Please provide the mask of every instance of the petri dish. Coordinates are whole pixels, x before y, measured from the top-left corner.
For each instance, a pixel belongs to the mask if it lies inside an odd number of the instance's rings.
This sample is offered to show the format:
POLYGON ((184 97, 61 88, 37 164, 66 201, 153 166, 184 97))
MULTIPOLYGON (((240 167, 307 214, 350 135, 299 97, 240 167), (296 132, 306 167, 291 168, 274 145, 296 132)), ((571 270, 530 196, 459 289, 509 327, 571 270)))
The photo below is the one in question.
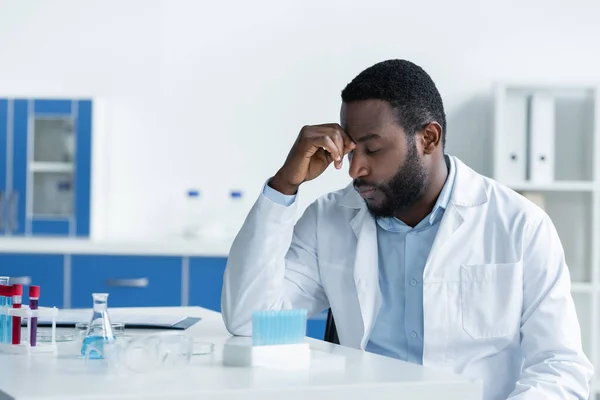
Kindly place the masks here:
POLYGON ((193 345, 192 351, 192 355, 205 355, 210 354, 214 352, 214 343, 198 341, 194 340, 193 345))
MULTIPOLYGON (((36 337, 38 342, 52 342, 52 333, 51 329, 38 329, 36 337)), ((55 337, 56 342, 66 342, 75 340, 75 333, 68 333, 56 331, 56 335, 56 339, 55 337)))
MULTIPOLYGON (((125 328, 125 324, 121 322, 113 322, 115 323, 111 323, 111 324, 115 337, 120 337, 124 335, 125 328)), ((75 324, 75 328, 78 336, 83 337, 89 325, 89 322, 79 322, 75 324)))

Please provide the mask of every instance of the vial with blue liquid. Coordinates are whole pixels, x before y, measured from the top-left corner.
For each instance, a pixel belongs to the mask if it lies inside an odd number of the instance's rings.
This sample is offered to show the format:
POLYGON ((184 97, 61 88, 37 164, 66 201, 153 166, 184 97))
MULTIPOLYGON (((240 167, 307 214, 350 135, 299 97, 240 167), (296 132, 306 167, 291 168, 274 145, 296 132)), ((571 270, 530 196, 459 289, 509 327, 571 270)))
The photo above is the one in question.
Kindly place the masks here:
POLYGON ((81 354, 89 359, 103 359, 103 344, 114 341, 115 337, 109 317, 107 306, 108 293, 92 293, 93 301, 93 314, 82 343, 81 354))

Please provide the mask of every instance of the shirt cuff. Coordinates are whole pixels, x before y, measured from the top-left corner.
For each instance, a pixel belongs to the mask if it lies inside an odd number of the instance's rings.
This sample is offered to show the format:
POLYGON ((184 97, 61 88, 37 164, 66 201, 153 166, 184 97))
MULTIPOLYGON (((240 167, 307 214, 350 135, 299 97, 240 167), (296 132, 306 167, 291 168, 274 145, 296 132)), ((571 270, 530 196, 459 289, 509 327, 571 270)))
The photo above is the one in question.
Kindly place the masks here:
POLYGON ((281 193, 269 186, 267 182, 264 186, 263 191, 263 195, 268 199, 275 203, 286 207, 292 205, 295 201, 297 195, 286 195, 281 193))

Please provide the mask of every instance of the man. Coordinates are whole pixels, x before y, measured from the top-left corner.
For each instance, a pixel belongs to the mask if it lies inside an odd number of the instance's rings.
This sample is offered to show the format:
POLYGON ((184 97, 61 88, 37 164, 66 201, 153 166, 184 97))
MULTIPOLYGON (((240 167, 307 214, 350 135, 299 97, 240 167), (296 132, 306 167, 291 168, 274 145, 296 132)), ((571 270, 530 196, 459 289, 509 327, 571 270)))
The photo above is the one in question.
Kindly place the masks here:
POLYGON ((254 310, 304 308, 312 315, 331 307, 341 344, 429 366, 446 368, 484 382, 484 399, 587 399, 593 370, 581 347, 580 330, 570 290, 570 276, 556 230, 546 214, 523 197, 492 180, 479 175, 456 158, 444 154, 446 125, 442 100, 433 81, 423 69, 405 60, 389 60, 372 66, 357 76, 342 92, 341 123, 303 127, 282 168, 268 181, 232 246, 224 278, 222 301, 223 318, 231 334, 251 335, 251 314, 254 310), (294 225, 297 194, 302 183, 317 178, 332 162, 339 169, 347 153, 352 184, 316 200, 294 225))

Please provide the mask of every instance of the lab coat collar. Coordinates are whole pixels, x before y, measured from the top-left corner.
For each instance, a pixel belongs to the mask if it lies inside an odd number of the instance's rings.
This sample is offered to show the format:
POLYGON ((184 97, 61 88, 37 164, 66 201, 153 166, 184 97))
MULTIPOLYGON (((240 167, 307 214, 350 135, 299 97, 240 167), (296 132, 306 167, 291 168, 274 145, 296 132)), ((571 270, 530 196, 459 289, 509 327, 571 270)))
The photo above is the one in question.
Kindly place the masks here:
POLYGON ((488 200, 487 186, 483 177, 470 168, 457 158, 453 157, 456 167, 456 177, 455 186, 451 197, 451 201, 455 206, 472 207, 481 205, 487 202, 488 200))

